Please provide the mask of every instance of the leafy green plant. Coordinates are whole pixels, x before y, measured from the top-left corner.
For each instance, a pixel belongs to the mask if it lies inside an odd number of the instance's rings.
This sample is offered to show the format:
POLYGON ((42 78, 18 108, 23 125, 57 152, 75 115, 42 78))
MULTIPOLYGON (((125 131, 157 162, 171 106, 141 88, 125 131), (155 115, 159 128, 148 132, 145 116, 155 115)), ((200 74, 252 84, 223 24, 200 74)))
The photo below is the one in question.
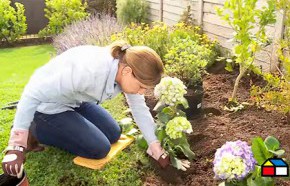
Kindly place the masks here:
POLYGON ((81 20, 88 16, 88 13, 85 12, 86 6, 87 8, 87 3, 82 4, 82 0, 46 0, 45 17, 47 17, 49 21, 47 26, 42 30, 39 33, 39 35, 44 36, 60 34, 63 31, 64 27, 76 21, 81 20))
POLYGON ((282 66, 285 72, 282 72, 278 75, 266 73, 263 74, 263 78, 267 81, 267 85, 263 87, 256 86, 252 86, 251 93, 252 98, 259 106, 263 107, 267 110, 276 110, 285 114, 290 113, 290 83, 289 85, 290 77, 290 28, 289 30, 290 24, 290 9, 289 5, 290 1, 288 0, 276 0, 276 5, 277 9, 284 11, 285 17, 284 21, 285 27, 285 33, 283 38, 280 42, 277 52, 279 60, 282 62, 282 66))
POLYGON ((169 49, 175 45, 175 40, 189 38, 199 44, 204 46, 206 48, 212 50, 210 57, 209 63, 212 64, 217 55, 216 46, 216 42, 210 41, 206 35, 199 33, 201 28, 183 24, 185 23, 178 23, 172 27, 167 26, 164 22, 154 22, 150 25, 144 23, 138 24, 132 23, 128 26, 122 32, 115 34, 111 37, 112 41, 120 40, 120 39, 128 41, 132 45, 145 45, 155 50, 160 56, 164 61, 164 56, 167 54, 169 49))
MULTIPOLYGON (((200 27, 186 24, 185 22, 181 22, 176 24, 171 28, 169 36, 169 42, 173 41, 175 38, 182 39, 191 38, 189 39, 193 40, 204 47, 207 48, 211 50, 213 50, 211 58, 213 62, 214 60, 218 54, 218 48, 217 41, 215 40, 210 40, 206 34, 202 34, 201 31, 200 27)), ((172 46, 172 44, 168 44, 171 46, 172 46)))
POLYGON ((233 49, 233 53, 236 58, 235 62, 239 65, 239 74, 235 81, 234 87, 230 101, 235 102, 238 88, 240 80, 248 70, 252 70, 260 74, 260 71, 255 68, 253 64, 255 57, 255 53, 259 51, 263 45, 268 44, 268 40, 265 33, 265 28, 266 26, 275 22, 275 17, 274 13, 275 9, 275 5, 274 1, 270 0, 268 2, 268 6, 262 8, 262 10, 257 9, 256 6, 257 0, 227 0, 225 3, 223 8, 217 8, 217 14, 230 25, 235 32, 233 39, 235 41, 235 45, 233 49), (257 31, 254 31, 254 27, 258 27, 257 31))
POLYGON ((157 116, 156 124, 157 122, 156 134, 158 139, 161 143, 162 147, 169 153, 172 165, 178 169, 183 169, 182 162, 179 155, 183 154, 190 160, 195 159, 195 154, 191 151, 190 146, 185 135, 192 132, 192 128, 191 123, 187 120, 184 112, 180 109, 180 105, 188 109, 188 104, 186 99, 183 97, 186 92, 186 88, 182 81, 177 78, 164 77, 158 85, 154 88, 154 94, 158 100, 158 102, 154 108, 157 112, 157 116))
POLYGON ((289 81, 282 77, 277 76, 270 74, 264 74, 263 77, 267 82, 267 86, 261 87, 254 85, 251 88, 251 95, 252 99, 256 102, 257 106, 265 108, 268 111, 275 110, 280 112, 286 114, 290 112, 290 86, 289 81))
POLYGON ((131 22, 140 23, 144 23, 148 22, 148 11, 149 6, 147 1, 143 0, 117 0, 117 19, 122 23, 126 24, 130 24, 131 22))
POLYGON ((120 39, 128 41, 131 45, 144 45, 149 47, 156 51, 160 56, 162 59, 167 52, 167 46, 169 42, 169 33, 170 29, 165 23, 159 22, 153 22, 151 26, 147 24, 143 23, 139 24, 132 23, 123 30, 123 32, 118 33, 111 36, 112 41, 120 40, 120 39))
POLYGON ((202 45, 200 45, 195 41, 189 38, 179 39, 174 38, 172 47, 170 48, 168 52, 165 56, 165 70, 168 75, 177 77, 185 83, 187 87, 189 87, 201 82, 201 76, 203 71, 209 62, 211 58, 211 52, 213 51, 207 48, 202 45))
POLYGON ((11 1, 9 0, 1 0, 0 3, 0 41, 4 40, 6 42, 11 43, 17 40, 22 35, 26 33, 27 26, 26 22, 26 18, 24 14, 25 10, 24 6, 23 5, 19 3, 15 3, 16 10, 15 8, 14 8, 10 5, 11 1))
POLYGON ((261 137, 257 137, 253 139, 252 140, 252 150, 257 163, 256 167, 253 173, 249 176, 247 180, 247 184, 250 186, 259 184, 264 183, 262 184, 266 186, 270 186, 274 185, 274 179, 270 177, 262 177, 261 174, 261 167, 262 165, 267 159, 276 157, 281 158, 285 152, 284 150, 280 148, 280 143, 276 138, 272 136, 268 136, 264 141, 261 137))

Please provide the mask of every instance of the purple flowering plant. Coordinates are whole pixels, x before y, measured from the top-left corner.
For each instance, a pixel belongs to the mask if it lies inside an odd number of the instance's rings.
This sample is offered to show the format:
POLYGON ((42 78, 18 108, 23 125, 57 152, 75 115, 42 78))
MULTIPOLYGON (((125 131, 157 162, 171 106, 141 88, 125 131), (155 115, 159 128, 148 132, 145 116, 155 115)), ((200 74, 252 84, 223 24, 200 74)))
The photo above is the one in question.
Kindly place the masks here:
POLYGON ((280 157, 286 152, 282 149, 280 149, 280 144, 278 140, 272 136, 268 136, 264 141, 261 137, 257 137, 252 140, 252 146, 250 146, 245 142, 240 140, 227 142, 220 148, 216 151, 213 163, 214 165, 213 170, 215 174, 215 179, 223 180, 224 182, 220 183, 220 186, 255 186, 259 185, 268 186, 274 186, 274 179, 270 177, 261 177, 261 165, 269 158, 280 157))

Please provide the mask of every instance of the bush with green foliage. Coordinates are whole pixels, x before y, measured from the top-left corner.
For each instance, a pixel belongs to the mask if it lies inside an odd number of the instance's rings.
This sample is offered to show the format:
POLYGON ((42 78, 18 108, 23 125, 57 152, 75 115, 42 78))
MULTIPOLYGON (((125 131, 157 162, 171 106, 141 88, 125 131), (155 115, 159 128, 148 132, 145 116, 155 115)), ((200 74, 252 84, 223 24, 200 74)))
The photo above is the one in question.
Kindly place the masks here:
POLYGON ((115 33, 123 31, 123 26, 118 23, 115 18, 108 15, 101 15, 100 18, 97 16, 92 16, 84 20, 79 21, 67 26, 62 33, 53 38, 53 44, 56 49, 58 54, 63 52, 70 48, 81 45, 94 45, 103 46, 107 45, 111 43, 111 35, 115 33))
POLYGON ((122 23, 126 24, 130 24, 131 22, 140 23, 147 23, 148 21, 148 16, 149 6, 147 1, 145 0, 117 0, 117 19, 122 23))
POLYGON ((284 11, 285 15, 284 23, 285 25, 285 34, 283 38, 280 42, 279 48, 278 48, 277 52, 279 59, 282 63, 282 66, 285 72, 280 72, 279 76, 267 73, 263 74, 263 78, 269 83, 264 87, 252 86, 251 93, 253 99, 259 106, 263 107, 267 110, 276 110, 285 114, 290 113, 290 54, 290 10, 289 3, 290 5, 290 0, 276 0, 276 5, 277 9, 284 11))
POLYGON ((209 64, 212 64, 215 59, 217 54, 216 49, 216 42, 210 41, 206 35, 199 33, 201 28, 187 25, 183 23, 179 23, 171 27, 167 26, 165 23, 159 22, 154 22, 150 25, 144 23, 138 24, 133 23, 126 27, 122 32, 112 35, 112 41, 121 40, 119 39, 128 41, 132 45, 145 45, 152 48, 159 54, 162 60, 164 60, 164 56, 167 54, 169 49, 174 46, 175 42, 172 41, 175 39, 184 39, 189 38, 195 41, 199 44, 213 51, 211 57, 209 64))
POLYGON ((49 21, 47 26, 42 30, 39 33, 40 36, 46 36, 59 34, 63 31, 64 27, 76 21, 82 20, 88 16, 88 13, 85 12, 86 6, 87 8, 87 3, 82 4, 82 0, 46 0, 45 17, 47 17, 49 21))
POLYGON ((165 24, 161 22, 153 22, 151 26, 147 25, 149 24, 141 23, 140 25, 133 23, 132 23, 126 27, 123 31, 113 35, 111 36, 112 41, 121 40, 125 40, 129 42, 132 46, 135 45, 144 45, 149 47, 153 49, 159 54, 162 59, 167 52, 167 47, 169 40, 169 30, 170 28, 165 24))
POLYGON ((9 0, 1 0, 0 3, 0 41, 4 40, 6 42, 10 43, 16 41, 21 35, 25 34, 27 29, 26 18, 24 14, 25 10, 25 9, 23 5, 19 3, 15 3, 15 5, 16 9, 15 9, 10 5, 11 1, 9 0))
POLYGON ((211 57, 212 50, 209 49, 199 44, 194 40, 188 38, 183 39, 175 38, 173 40, 173 44, 164 58, 165 62, 165 71, 168 75, 179 78, 185 83, 188 88, 196 84, 201 82, 201 76, 203 71, 207 65, 211 57))
POLYGON ((218 15, 230 25, 234 31, 234 35, 232 39, 236 42, 233 49, 233 53, 236 58, 235 63, 239 64, 239 74, 235 81, 235 82, 231 98, 230 99, 231 102, 236 102, 236 96, 238 89, 239 83, 241 79, 248 71, 248 70, 252 70, 258 73, 260 72, 253 64, 255 57, 255 53, 261 49, 263 45, 268 44, 268 40, 265 33, 265 28, 266 26, 275 22, 275 5, 273 0, 268 0, 268 6, 261 9, 257 9, 256 5, 258 0, 227 0, 225 3, 223 8, 218 8, 217 11, 218 15), (259 28, 255 32, 254 28, 259 28))
POLYGON ((206 34, 202 34, 200 30, 200 27, 196 26, 188 25, 182 22, 174 25, 171 30, 169 37, 169 47, 174 47, 175 45, 175 39, 188 39, 193 41, 205 48, 209 52, 207 55, 207 67, 211 66, 215 61, 220 52, 219 51, 218 44, 216 40, 211 41, 206 34))

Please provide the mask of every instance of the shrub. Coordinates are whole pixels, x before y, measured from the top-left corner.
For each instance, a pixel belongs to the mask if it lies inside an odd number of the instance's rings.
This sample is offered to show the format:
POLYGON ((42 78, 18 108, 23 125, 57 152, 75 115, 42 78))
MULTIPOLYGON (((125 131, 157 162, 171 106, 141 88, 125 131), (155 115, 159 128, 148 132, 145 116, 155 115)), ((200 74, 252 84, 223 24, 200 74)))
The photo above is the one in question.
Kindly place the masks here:
POLYGON ((53 44, 56 49, 58 54, 63 52, 70 48, 81 45, 94 45, 103 46, 108 45, 111 41, 111 35, 118 32, 122 31, 123 26, 117 23, 116 19, 108 15, 101 15, 100 19, 96 16, 92 16, 84 20, 76 22, 71 25, 67 26, 62 33, 53 38, 53 44))
POLYGON ((146 23, 137 24, 133 23, 126 27, 123 32, 116 34, 112 35, 112 41, 121 40, 119 39, 126 40, 132 45, 145 45, 155 50, 160 56, 163 61, 165 56, 168 52, 168 48, 169 50, 175 44, 173 40, 190 38, 198 43, 211 50, 212 50, 210 59, 208 64, 212 64, 217 56, 216 47, 216 42, 210 41, 206 35, 199 33, 199 27, 189 26, 183 23, 178 23, 172 27, 168 27, 165 23, 159 22, 153 22, 152 25, 144 24, 146 23))
POLYGON ((10 0, 1 0, 0 3, 0 29, 1 27, 0 34, 0 41, 4 40, 5 41, 9 43, 16 41, 21 35, 25 34, 27 29, 26 18, 24 14, 25 10, 23 5, 19 3, 15 3, 16 9, 16 11, 10 4, 10 0))
POLYGON ((149 7, 147 1, 143 0, 117 0, 117 15, 118 21, 122 22, 120 23, 128 24, 132 22, 139 23, 144 23, 148 22, 148 9, 149 7))
POLYGON ((169 42, 169 36, 168 38, 169 30, 170 29, 166 24, 159 22, 153 22, 151 27, 147 24, 143 23, 139 25, 134 23, 133 23, 128 26, 121 32, 117 34, 112 35, 112 41, 120 40, 120 39, 128 41, 131 45, 144 45, 149 47, 153 49, 159 54, 162 59, 167 52, 167 46, 169 42))
POLYGON ((277 52, 279 59, 282 63, 282 67, 284 68, 284 72, 279 75, 274 75, 267 73, 263 74, 263 78, 267 81, 268 85, 264 87, 252 86, 251 95, 254 100, 259 106, 263 107, 267 110, 276 110, 285 114, 290 113, 290 82, 289 84, 290 78, 290 28, 289 30, 290 24, 290 9, 289 5, 290 1, 288 0, 276 0, 276 7, 283 10, 285 14, 284 25, 285 23, 285 34, 283 38, 280 42, 279 48, 278 48, 277 52))
POLYGON ((200 45, 204 45, 202 46, 205 47, 213 51, 211 57, 210 65, 211 64, 215 61, 216 56, 218 55, 218 51, 217 44, 216 40, 212 41, 210 40, 206 34, 202 34, 200 30, 200 27, 196 26, 189 25, 185 23, 181 22, 174 25, 171 30, 169 38, 169 41, 173 41, 176 38, 180 39, 184 39, 188 38, 196 42, 200 45))
POLYGON ((44 29, 39 32, 39 35, 43 36, 54 35, 61 33, 63 31, 64 27, 76 21, 83 19, 89 15, 85 11, 87 5, 85 2, 83 5, 81 0, 46 0, 46 6, 45 10, 46 14, 45 15, 48 19, 49 20, 48 24, 44 29))
POLYGON ((201 82, 201 78, 202 72, 208 63, 210 59, 211 53, 212 51, 202 45, 199 45, 196 41, 192 40, 189 37, 184 39, 173 38, 173 44, 164 58, 165 60, 165 70, 168 75, 177 77, 183 81, 186 85, 188 87, 195 85, 197 83, 201 82))

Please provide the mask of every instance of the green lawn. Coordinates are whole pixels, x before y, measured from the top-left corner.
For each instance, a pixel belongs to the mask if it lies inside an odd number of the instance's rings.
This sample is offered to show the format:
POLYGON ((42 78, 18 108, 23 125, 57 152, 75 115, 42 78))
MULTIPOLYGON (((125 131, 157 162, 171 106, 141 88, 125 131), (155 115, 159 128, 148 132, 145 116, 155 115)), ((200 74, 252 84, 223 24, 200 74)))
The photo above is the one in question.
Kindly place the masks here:
MULTIPOLYGON (((44 186, 68 185, 72 186, 83 185, 142 185, 141 177, 152 172, 147 160, 144 151, 139 149, 135 143, 122 152, 112 161, 108 164, 101 171, 84 168, 73 164, 73 160, 74 156, 56 148, 49 147, 43 152, 27 154, 27 160, 25 166, 31 186, 44 186), (137 166, 142 162, 143 166, 137 166)), ((34 46, 8 49, 0 49, 0 107, 4 106, 9 102, 19 100, 22 91, 30 76, 36 68, 46 63, 54 54, 53 46, 47 45, 34 46)), ((0 110, 0 151, 2 152, 6 146, 9 136, 10 128, 14 119, 15 110, 0 110)), ((124 99, 121 94, 114 99, 103 104, 103 106, 109 110, 116 119, 121 119, 127 115, 123 112, 127 109, 124 103, 124 99)), ((4 154, 0 154, 1 161, 4 154)), ((0 173, 4 173, 1 168, 0 173)))

